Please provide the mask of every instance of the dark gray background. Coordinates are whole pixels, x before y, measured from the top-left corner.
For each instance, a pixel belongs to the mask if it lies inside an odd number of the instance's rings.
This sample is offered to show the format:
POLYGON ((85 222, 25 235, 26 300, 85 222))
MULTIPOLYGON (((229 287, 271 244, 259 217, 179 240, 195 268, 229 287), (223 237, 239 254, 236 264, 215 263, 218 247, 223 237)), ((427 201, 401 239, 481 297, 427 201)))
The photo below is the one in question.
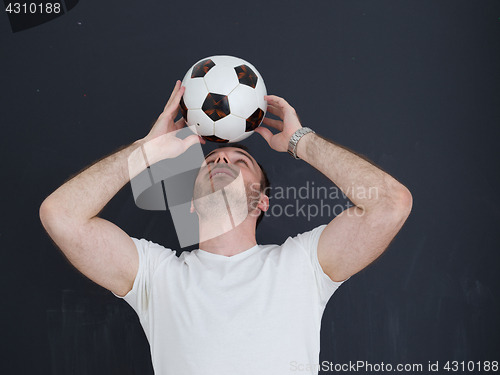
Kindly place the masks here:
MULTIPOLYGON (((145 135, 162 110, 174 84, 193 63, 206 56, 228 54, 248 60, 262 73, 269 92, 285 97, 299 112, 303 125, 370 158, 409 188, 415 199, 411 216, 388 250, 378 261, 346 282, 331 299, 323 317, 321 359, 341 364, 360 360, 375 364, 422 363, 426 374, 429 361, 443 366, 448 361, 499 361, 499 183, 498 174, 500 2, 492 1, 273 1, 257 2, 107 1, 83 0, 67 14, 46 24, 13 35, 6 16, 0 16, 1 173, 0 272, 3 287, 0 326, 0 374, 152 374, 147 343, 133 309, 78 273, 54 246, 39 223, 38 210, 42 200, 74 173, 96 160, 145 135)), ((176 249, 178 245, 168 212, 143 211, 134 206, 130 186, 123 188, 102 214, 135 237, 144 237, 176 249)), ((307 164, 271 150, 257 133, 243 142, 266 168, 274 186, 331 186, 328 181, 307 164)), ((330 221, 334 217, 282 217, 264 219, 257 235, 259 243, 282 243, 286 238, 330 221)))

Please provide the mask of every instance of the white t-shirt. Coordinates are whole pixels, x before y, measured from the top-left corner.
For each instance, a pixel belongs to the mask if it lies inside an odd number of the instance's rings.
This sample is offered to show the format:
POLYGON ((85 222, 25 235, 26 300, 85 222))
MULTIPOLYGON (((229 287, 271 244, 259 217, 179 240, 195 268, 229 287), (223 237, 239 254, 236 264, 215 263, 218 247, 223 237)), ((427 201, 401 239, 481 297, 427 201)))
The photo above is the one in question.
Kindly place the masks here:
POLYGON ((131 291, 124 298, 137 313, 150 345, 153 365, 156 375, 266 375, 297 374, 299 368, 301 374, 317 374, 320 348, 320 328, 323 311, 329 299, 341 283, 332 281, 322 270, 317 257, 317 244, 325 224, 313 230, 287 239, 283 245, 257 245, 239 254, 229 257, 198 250, 183 252, 179 258, 174 251, 144 239, 133 239, 137 247, 139 256, 139 269, 131 291))

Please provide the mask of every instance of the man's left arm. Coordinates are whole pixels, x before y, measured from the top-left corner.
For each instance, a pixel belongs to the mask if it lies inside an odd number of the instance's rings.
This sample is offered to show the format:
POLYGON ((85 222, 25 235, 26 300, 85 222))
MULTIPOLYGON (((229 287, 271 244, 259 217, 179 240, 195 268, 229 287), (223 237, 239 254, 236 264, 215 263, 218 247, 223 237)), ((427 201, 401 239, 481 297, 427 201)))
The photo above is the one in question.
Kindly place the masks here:
MULTIPOLYGON (((297 142, 296 155, 311 165, 326 176, 341 189, 354 205, 344 211, 330 222, 321 234, 318 245, 318 259, 325 273, 334 281, 343 281, 372 263, 387 248, 406 220, 412 208, 412 197, 408 189, 391 176, 364 158, 345 148, 313 133, 308 133, 297 142)), ((283 121, 266 118, 264 124, 281 131, 273 135, 268 129, 263 127, 256 129, 266 140, 273 149, 283 152, 287 150, 290 137, 294 132, 302 127, 294 110, 284 99, 274 96, 267 96, 268 111, 280 117, 283 121)))

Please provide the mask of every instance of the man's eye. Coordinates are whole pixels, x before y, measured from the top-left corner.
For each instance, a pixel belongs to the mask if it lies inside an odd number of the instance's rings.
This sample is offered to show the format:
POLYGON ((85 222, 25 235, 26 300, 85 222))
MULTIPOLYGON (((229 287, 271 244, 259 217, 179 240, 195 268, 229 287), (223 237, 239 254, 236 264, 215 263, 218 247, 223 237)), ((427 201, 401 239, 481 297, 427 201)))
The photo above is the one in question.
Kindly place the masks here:
POLYGON ((242 159, 239 159, 235 162, 242 162, 246 165, 248 165, 246 161, 242 159))

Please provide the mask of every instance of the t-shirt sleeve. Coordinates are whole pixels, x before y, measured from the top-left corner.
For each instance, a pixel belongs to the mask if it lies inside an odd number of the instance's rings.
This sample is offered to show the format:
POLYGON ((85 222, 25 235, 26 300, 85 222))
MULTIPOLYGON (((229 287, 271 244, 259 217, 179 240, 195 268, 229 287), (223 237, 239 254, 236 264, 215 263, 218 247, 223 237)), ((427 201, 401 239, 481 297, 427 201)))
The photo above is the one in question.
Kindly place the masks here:
POLYGON ((150 305, 150 298, 152 294, 152 280, 155 271, 162 262, 169 260, 176 256, 175 251, 166 248, 153 242, 143 239, 132 238, 138 252, 139 262, 138 270, 131 290, 123 297, 113 293, 116 297, 124 299, 136 312, 141 320, 147 320, 148 312, 150 305))
POLYGON ((333 294, 344 281, 338 282, 331 280, 329 276, 325 274, 319 262, 317 252, 319 239, 323 231, 326 227, 326 225, 322 225, 312 230, 298 235, 293 239, 299 242, 301 246, 306 252, 311 263, 319 293, 321 305, 324 307, 333 294))

